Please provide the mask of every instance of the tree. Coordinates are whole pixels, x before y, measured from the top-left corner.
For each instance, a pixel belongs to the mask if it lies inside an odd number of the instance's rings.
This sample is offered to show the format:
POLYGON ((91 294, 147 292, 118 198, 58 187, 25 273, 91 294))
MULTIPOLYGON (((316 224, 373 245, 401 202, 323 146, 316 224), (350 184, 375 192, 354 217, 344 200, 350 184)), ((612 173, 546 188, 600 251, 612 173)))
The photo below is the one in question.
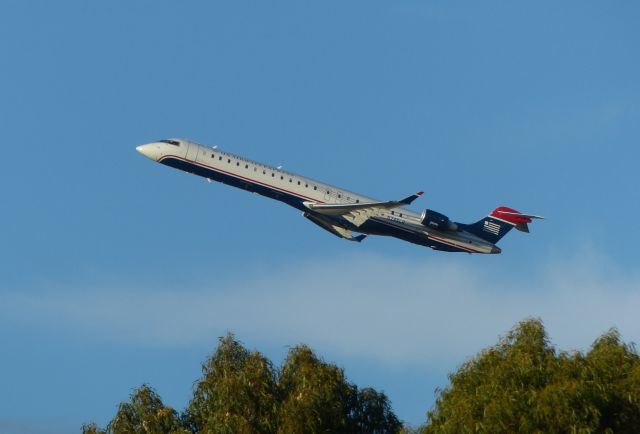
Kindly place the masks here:
POLYGON ((270 361, 258 352, 250 352, 237 341, 231 333, 220 339, 218 349, 203 365, 203 376, 196 384, 193 397, 186 411, 185 418, 193 433, 266 434, 275 433, 279 401, 276 374, 270 361))
POLYGON ((100 428, 94 422, 90 422, 92 423, 83 424, 81 428, 82 430, 82 434, 104 434, 107 432, 106 431, 100 428))
POLYGON ((636 433, 640 431, 640 357, 633 346, 622 343, 619 334, 616 330, 611 330, 596 340, 586 357, 580 357, 580 381, 577 393, 587 398, 593 410, 598 432, 605 432, 609 430, 616 433, 636 433))
POLYGON ((371 388, 366 388, 359 390, 353 385, 350 419, 351 425, 349 432, 355 434, 397 434, 402 428, 402 424, 393 412, 389 401, 386 395, 371 388))
POLYGON ((310 348, 304 345, 292 347, 282 367, 279 382, 283 397, 279 421, 279 434, 311 434, 328 433, 337 434, 349 432, 349 408, 352 398, 352 386, 345 381, 343 370, 334 365, 327 364, 316 356, 310 348))
POLYGON ((640 428, 640 358, 633 347, 621 343, 617 332, 612 331, 604 335, 595 342, 586 356, 579 353, 557 353, 550 344, 541 320, 529 319, 518 324, 495 346, 483 351, 476 357, 466 362, 454 373, 450 375, 450 385, 440 392, 434 408, 427 413, 428 423, 420 430, 424 434, 438 433, 505 432, 552 432, 583 433, 606 432, 637 432, 640 428))
POLYGON ((93 424, 82 425, 83 434, 277 434, 398 434, 402 428, 385 394, 370 388, 359 389, 346 380, 342 369, 319 358, 309 347, 302 345, 291 348, 279 372, 260 352, 250 352, 230 334, 221 338, 214 354, 206 360, 202 367, 203 377, 195 383, 192 400, 181 417, 171 407, 165 407, 153 389, 145 385, 134 391, 129 402, 121 403, 115 416, 104 431, 93 424))
MULTIPOLYGON (((160 398, 154 390, 146 385, 142 385, 141 387, 133 391, 130 397, 130 402, 121 403, 114 419, 108 424, 106 434, 178 434, 189 433, 184 429, 176 411, 170 407, 164 406, 160 398)), ((101 432, 94 424, 91 428, 96 430, 87 433, 97 433, 101 432)))
POLYGON ((386 395, 371 388, 359 390, 356 386, 346 381, 343 370, 335 365, 327 363, 321 359, 307 346, 300 345, 290 349, 289 353, 281 369, 279 383, 282 395, 282 402, 279 421, 279 433, 303 433, 395 434, 403 427, 392 410, 386 395))

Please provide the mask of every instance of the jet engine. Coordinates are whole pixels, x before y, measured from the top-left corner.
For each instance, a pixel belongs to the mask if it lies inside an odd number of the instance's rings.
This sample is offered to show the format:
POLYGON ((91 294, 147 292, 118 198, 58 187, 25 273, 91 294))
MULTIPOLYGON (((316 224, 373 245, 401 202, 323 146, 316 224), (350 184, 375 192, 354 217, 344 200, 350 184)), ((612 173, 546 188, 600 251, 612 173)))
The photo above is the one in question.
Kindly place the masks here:
POLYGON ((459 226, 455 223, 450 221, 450 219, 446 216, 433 210, 425 209, 421 216, 421 224, 428 227, 441 231, 457 231, 459 226))

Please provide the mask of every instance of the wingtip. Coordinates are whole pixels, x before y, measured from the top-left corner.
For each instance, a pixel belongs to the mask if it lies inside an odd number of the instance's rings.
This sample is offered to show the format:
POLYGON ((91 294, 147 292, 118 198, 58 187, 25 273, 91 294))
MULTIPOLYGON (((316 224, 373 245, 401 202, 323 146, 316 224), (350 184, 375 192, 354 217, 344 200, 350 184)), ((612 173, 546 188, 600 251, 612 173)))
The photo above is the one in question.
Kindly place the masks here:
POLYGON ((397 202, 397 203, 405 205, 409 205, 410 204, 415 200, 421 196, 422 196, 423 192, 417 192, 412 195, 405 198, 397 202))

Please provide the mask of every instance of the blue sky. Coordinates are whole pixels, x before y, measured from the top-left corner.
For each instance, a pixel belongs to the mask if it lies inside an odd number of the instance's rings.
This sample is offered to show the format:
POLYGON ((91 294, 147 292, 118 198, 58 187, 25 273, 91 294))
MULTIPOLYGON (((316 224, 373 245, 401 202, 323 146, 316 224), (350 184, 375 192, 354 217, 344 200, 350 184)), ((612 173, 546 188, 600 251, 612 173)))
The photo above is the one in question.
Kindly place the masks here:
POLYGON ((0 15, 0 121, 6 161, 0 174, 4 207, 0 248, 0 431, 11 433, 60 433, 76 430, 86 420, 105 424, 133 387, 148 381, 170 405, 183 409, 204 358, 215 349, 217 338, 230 329, 247 345, 281 362, 289 345, 304 342, 345 369, 349 380, 387 391, 400 418, 417 425, 434 401, 434 388, 447 385, 446 374, 526 316, 542 317, 553 341, 562 349, 584 349, 608 327, 618 327, 626 341, 639 341, 640 274, 639 235, 633 222, 639 213, 640 59, 638 55, 640 6, 635 2, 538 2, 528 5, 499 2, 168 2, 6 1, 0 15), (478 256, 439 253, 391 239, 369 237, 363 244, 348 243, 318 229, 286 206, 152 163, 135 152, 135 145, 177 135, 383 199, 399 198, 421 189, 426 193, 412 208, 433 208, 463 222, 475 221, 500 204, 549 217, 535 224, 530 235, 511 234, 501 242, 502 255, 478 256))

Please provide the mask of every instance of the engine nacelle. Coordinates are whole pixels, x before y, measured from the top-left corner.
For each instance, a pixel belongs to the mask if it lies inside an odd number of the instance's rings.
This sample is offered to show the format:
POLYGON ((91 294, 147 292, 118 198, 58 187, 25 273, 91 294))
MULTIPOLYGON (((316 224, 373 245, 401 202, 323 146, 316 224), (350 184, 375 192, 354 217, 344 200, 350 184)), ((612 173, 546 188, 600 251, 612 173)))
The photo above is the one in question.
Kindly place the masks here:
POLYGON ((451 222, 449 218, 446 216, 433 210, 425 209, 421 216, 421 223, 425 226, 438 230, 443 231, 457 231, 458 227, 456 223, 451 222))

